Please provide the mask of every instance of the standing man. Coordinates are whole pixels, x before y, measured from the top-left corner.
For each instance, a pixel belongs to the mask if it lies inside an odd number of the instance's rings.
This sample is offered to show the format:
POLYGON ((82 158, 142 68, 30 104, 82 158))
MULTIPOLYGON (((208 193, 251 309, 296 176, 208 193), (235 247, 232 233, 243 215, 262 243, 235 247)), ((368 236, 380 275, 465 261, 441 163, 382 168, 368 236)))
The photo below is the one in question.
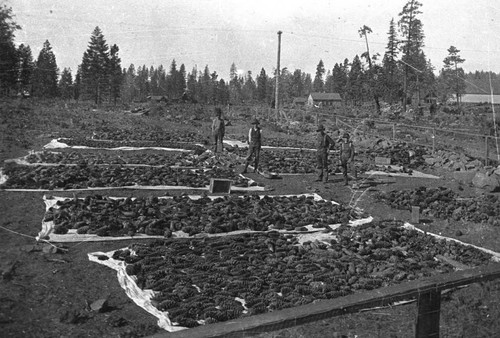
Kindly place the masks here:
POLYGON ((328 182, 328 154, 329 150, 333 148, 335 144, 333 140, 330 136, 326 134, 324 126, 320 124, 317 129, 318 134, 316 142, 317 146, 317 164, 318 176, 316 180, 317 182, 321 182, 324 177, 324 183, 328 182))
POLYGON ((248 155, 246 161, 245 167, 242 173, 247 173, 247 169, 250 163, 253 155, 255 157, 254 162, 254 173, 258 171, 258 167, 260 155, 260 151, 262 142, 261 137, 261 130, 259 126, 260 125, 259 121, 255 118, 252 122, 252 128, 250 128, 248 135, 248 145, 249 143, 248 155))
POLYGON ((220 145, 220 150, 222 153, 223 149, 223 140, 225 132, 225 124, 223 119, 222 118, 222 112, 221 108, 215 108, 215 118, 213 119, 212 126, 212 136, 213 134, 215 144, 214 149, 214 153, 218 153, 219 143, 220 145))
MULTIPOLYGON (((349 181, 348 176, 348 168, 354 159, 355 150, 353 143, 350 139, 350 135, 348 133, 344 133, 340 145, 340 161, 343 172, 344 179, 345 181, 344 185, 347 186, 349 181)), ((356 178, 356 173, 354 173, 354 174, 356 178)))

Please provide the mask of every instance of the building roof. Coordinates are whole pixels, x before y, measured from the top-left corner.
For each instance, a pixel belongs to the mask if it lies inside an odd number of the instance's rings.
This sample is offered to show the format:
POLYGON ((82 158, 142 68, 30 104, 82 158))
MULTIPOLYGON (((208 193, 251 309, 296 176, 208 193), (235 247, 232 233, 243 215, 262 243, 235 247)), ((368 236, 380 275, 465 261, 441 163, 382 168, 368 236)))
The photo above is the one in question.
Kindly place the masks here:
POLYGON ((314 101, 340 101, 342 100, 339 93, 327 93, 314 92, 310 93, 311 96, 314 101))
MULTIPOLYGON (((488 94, 463 94, 461 97, 461 102, 466 103, 490 103, 499 104, 500 102, 500 95, 496 94, 492 95, 488 94)), ((455 95, 453 95, 452 101, 456 100, 455 95)))

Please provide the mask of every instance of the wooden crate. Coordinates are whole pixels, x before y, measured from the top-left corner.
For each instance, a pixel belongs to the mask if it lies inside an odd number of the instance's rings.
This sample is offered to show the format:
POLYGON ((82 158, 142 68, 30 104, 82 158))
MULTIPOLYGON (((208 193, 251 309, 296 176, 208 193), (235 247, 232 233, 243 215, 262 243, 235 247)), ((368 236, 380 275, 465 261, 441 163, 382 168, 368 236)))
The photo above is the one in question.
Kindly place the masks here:
POLYGON ((216 179, 212 178, 210 181, 210 186, 209 191, 210 193, 225 194, 229 194, 231 190, 232 182, 232 180, 226 179, 216 179))

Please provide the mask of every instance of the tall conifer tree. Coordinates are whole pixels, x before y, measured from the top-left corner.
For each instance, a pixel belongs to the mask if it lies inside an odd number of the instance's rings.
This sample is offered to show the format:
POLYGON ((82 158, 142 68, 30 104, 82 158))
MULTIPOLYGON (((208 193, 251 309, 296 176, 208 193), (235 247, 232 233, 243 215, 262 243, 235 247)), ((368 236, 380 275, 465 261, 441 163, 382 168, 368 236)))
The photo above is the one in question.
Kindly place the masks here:
POLYGON ((92 33, 90 41, 87 49, 84 53, 81 66, 81 74, 82 94, 87 98, 93 99, 96 104, 102 103, 109 94, 109 48, 101 30, 97 25, 92 33))
POLYGON ((36 62, 36 66, 34 70, 33 81, 33 90, 35 96, 42 97, 56 97, 58 94, 58 70, 55 56, 49 41, 46 40, 36 62))

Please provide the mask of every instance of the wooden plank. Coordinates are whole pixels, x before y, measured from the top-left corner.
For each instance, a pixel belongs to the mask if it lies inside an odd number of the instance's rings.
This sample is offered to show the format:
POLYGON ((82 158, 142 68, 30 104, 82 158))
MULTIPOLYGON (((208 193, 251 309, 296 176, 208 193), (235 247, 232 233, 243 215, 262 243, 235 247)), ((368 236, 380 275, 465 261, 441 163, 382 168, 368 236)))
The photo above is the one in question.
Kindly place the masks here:
POLYGON ((419 295, 417 298, 417 302, 418 312, 416 326, 416 338, 439 338, 440 305, 441 305, 441 292, 433 290, 419 295))
POLYGON ((402 300, 414 299, 422 294, 439 291, 479 282, 500 278, 500 263, 490 263, 489 265, 461 271, 436 276, 357 294, 329 300, 323 300, 315 303, 268 313, 235 319, 230 321, 202 326, 176 332, 167 332, 156 334, 150 338, 196 338, 207 337, 211 338, 218 337, 247 337, 252 334, 263 333, 303 324, 350 313, 359 312, 360 310, 389 305, 402 300))

